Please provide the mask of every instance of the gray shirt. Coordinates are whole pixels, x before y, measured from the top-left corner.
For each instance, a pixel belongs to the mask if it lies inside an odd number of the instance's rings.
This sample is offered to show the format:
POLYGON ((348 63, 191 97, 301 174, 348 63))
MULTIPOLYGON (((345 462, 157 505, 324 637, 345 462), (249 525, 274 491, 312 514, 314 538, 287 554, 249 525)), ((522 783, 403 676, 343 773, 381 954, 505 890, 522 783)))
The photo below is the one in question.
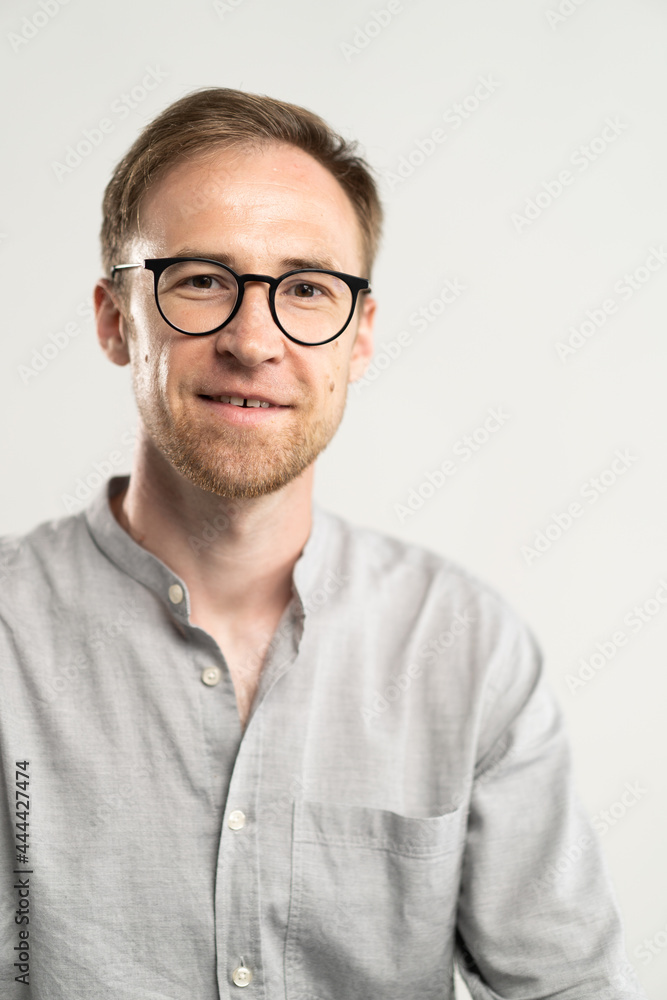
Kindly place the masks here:
MULTIPOLYGON (((296 1000, 451 999, 455 959, 475 1000, 557 998, 561 1000, 626 1000, 643 996, 624 954, 619 918, 595 833, 573 790, 570 757, 561 713, 543 676, 540 653, 531 632, 495 592, 440 555, 371 530, 355 527, 314 504, 312 531, 293 572, 293 595, 271 642, 247 726, 243 732, 224 652, 208 632, 190 623, 187 583, 130 538, 113 517, 108 501, 129 479, 114 476, 84 511, 3 539, 0 551, 0 751, 2 756, 0 996, 47 1000, 212 1000, 237 996, 296 1000)), ((209 544, 217 528, 208 523, 192 545, 209 544)))

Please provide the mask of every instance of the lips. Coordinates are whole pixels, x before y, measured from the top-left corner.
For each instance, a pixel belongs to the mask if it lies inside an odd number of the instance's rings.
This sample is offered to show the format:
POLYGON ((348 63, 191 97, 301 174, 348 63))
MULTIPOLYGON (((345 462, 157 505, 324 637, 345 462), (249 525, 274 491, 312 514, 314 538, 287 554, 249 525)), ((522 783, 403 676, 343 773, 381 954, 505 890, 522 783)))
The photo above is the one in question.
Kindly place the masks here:
POLYGON ((208 397, 216 401, 246 408, 251 407, 259 408, 258 407, 268 408, 272 405, 268 402, 259 400, 259 399, 228 396, 222 396, 216 397, 208 397))
POLYGON ((218 402, 225 403, 245 408, 252 407, 258 408, 281 407, 287 404, 281 404, 267 397, 256 394, 245 396, 240 393, 230 393, 228 394, 201 394, 203 398, 218 402))

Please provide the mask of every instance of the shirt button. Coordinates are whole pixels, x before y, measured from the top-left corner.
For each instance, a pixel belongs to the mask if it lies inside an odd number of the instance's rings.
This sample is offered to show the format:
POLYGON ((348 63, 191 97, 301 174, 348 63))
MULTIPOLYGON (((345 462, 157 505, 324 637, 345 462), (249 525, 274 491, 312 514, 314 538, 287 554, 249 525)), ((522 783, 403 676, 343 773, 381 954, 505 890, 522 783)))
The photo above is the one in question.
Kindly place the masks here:
POLYGON ((178 584, 174 584, 169 587, 168 596, 171 603, 176 604, 180 604, 183 600, 184 596, 184 592, 182 587, 178 584))
POLYGON ((201 679, 206 686, 212 686, 217 685, 221 677, 221 672, 219 668, 214 666, 214 667, 205 668, 202 672, 201 679))
POLYGON ((233 982, 240 987, 247 986, 252 980, 252 971, 243 965, 241 965, 234 969, 232 974, 233 982))
POLYGON ((246 818, 244 813, 240 810, 234 810, 229 815, 227 823, 232 830, 237 830, 242 828, 245 824, 246 818))

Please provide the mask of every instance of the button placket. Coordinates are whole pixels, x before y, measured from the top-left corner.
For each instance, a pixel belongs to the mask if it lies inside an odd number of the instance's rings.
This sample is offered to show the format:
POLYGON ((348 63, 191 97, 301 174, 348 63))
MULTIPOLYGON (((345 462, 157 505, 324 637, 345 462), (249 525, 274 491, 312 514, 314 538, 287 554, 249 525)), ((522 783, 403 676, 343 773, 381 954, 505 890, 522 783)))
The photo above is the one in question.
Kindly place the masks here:
POLYGON ((249 822, 256 813, 259 762, 258 731, 241 741, 227 793, 227 803, 219 845, 216 885, 216 930, 218 937, 218 974, 220 980, 229 983, 230 977, 236 986, 243 987, 252 982, 254 995, 266 1000, 261 949, 261 920, 259 886, 260 879, 256 823, 249 822), (241 956, 248 957, 248 948, 252 954, 252 960, 247 966, 241 956))

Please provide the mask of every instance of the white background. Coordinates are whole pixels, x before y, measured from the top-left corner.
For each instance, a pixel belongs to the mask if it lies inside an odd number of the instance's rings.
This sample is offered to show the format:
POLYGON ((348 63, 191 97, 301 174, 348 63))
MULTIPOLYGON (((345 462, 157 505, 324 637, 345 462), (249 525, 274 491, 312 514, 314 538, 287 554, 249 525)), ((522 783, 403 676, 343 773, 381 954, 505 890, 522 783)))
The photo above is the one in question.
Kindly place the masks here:
POLYGON ((0 388, 3 404, 1 533, 20 532, 84 506, 67 500, 101 469, 129 472, 135 413, 128 370, 106 363, 86 315, 99 269, 100 198, 112 168, 146 122, 169 103, 194 88, 223 84, 311 107, 348 138, 357 138, 379 177, 387 212, 386 237, 372 277, 379 315, 376 379, 352 390, 339 436, 319 460, 316 495, 321 504, 355 521, 422 544, 449 556, 498 589, 531 626, 545 654, 547 670, 565 713, 575 755, 578 789, 591 816, 613 810, 602 842, 625 921, 628 952, 650 997, 664 996, 667 984, 666 807, 664 789, 667 606, 651 600, 667 577, 665 425, 667 263, 642 271, 652 248, 667 250, 667 131, 665 122, 667 14, 664 0, 456 0, 405 0, 381 29, 373 17, 387 2, 288 0, 175 0, 121 0, 93 4, 70 0, 42 25, 38 2, 4 2, 0 18, 3 72, 2 349, 0 388), (467 461, 455 446, 499 406, 509 417, 467 461), (114 130, 66 173, 54 166, 105 116, 114 130), (564 359, 556 349, 610 298, 617 309, 564 359), (593 502, 581 492, 612 463, 617 448, 634 459, 593 502), (575 688, 571 677, 620 629, 628 641, 575 688), (457 471, 415 511, 396 513, 429 492, 425 476, 453 457, 457 471), (118 102, 140 84, 149 67, 165 77, 122 115, 118 102), (448 279, 465 287, 454 303, 430 308, 448 279), (559 535, 552 519, 575 501, 583 512, 559 535), (549 548, 530 559, 525 551, 551 523, 549 548), (627 782, 644 789, 629 807, 618 805, 627 782), (631 628, 625 616, 648 601, 647 621, 631 628), (482 102, 472 97, 481 77, 492 81, 493 92, 482 102), (411 340, 394 359, 386 348, 404 330, 411 340), (617 122, 614 142, 600 140, 607 118, 617 122), (418 331, 412 314, 429 309, 428 328, 418 331), (432 148, 424 141, 439 127, 447 138, 432 148), (573 181, 559 192, 555 180, 564 169, 573 181), (518 220, 537 197, 533 222, 518 220), (636 271, 637 291, 619 290, 636 271), (74 322, 76 334, 56 337, 74 322))

